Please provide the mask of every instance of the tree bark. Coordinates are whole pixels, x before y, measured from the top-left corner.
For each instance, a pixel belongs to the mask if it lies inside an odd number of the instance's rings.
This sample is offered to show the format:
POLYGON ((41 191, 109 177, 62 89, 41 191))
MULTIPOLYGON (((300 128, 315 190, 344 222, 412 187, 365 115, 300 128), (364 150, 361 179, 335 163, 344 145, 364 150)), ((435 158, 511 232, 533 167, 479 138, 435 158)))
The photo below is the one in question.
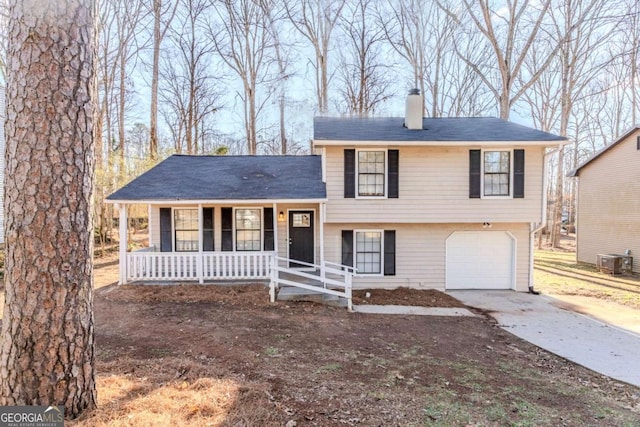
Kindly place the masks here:
POLYGON ((92 197, 94 184, 93 97, 95 45, 95 2, 88 0, 63 0, 52 2, 36 0, 9 0, 6 144, 7 148, 6 201, 6 262, 5 277, 6 297, 2 327, 2 346, 0 356, 0 405, 64 405, 67 417, 75 418, 84 410, 95 406, 93 293, 92 288, 92 262, 93 242, 91 230, 93 218, 92 197))

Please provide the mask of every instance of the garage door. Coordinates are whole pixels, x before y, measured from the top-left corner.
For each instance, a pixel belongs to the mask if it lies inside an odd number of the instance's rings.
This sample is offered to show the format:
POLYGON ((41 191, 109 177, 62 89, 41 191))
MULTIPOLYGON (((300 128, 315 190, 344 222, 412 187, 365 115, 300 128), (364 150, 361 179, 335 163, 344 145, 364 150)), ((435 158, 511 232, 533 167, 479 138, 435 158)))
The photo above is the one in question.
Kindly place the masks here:
POLYGON ((466 231, 453 233, 446 241, 446 289, 513 289, 514 259, 514 238, 506 232, 500 231, 466 231))

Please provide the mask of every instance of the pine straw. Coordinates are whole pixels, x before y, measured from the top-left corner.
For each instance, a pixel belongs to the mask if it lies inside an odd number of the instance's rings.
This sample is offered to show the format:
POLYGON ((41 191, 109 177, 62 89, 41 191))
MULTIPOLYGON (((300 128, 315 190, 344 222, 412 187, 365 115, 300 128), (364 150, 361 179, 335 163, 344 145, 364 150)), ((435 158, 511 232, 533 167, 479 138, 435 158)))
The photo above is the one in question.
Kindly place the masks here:
POLYGON ((125 358, 101 366, 105 373, 97 377, 98 408, 85 414, 77 420, 67 422, 69 426, 86 427, 120 426, 137 427, 184 426, 188 427, 273 425, 278 424, 274 416, 277 411, 270 399, 269 385, 259 383, 250 383, 238 377, 217 378, 206 365, 186 358, 163 358, 142 361, 125 358))

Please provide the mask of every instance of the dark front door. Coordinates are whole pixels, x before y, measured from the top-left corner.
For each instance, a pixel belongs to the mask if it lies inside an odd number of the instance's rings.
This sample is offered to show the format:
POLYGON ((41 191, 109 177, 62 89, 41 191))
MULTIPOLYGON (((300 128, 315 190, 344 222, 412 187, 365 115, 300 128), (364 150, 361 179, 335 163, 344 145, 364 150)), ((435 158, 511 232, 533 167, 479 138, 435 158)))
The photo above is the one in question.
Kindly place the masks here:
MULTIPOLYGON (((289 211, 289 259, 301 261, 308 263, 314 263, 314 211, 289 211)), ((306 267, 303 265, 295 262, 291 262, 289 267, 306 267)))

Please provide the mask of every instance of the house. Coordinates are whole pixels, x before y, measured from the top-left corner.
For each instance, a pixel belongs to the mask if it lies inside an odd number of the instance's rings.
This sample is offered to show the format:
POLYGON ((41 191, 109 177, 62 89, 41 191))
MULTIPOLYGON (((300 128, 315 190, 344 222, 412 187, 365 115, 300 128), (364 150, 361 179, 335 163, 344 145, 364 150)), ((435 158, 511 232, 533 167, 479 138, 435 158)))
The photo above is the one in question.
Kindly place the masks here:
POLYGON ((640 126, 636 126, 626 132, 618 139, 588 159, 569 175, 578 178, 577 209, 577 262, 596 264, 598 254, 625 254, 628 250, 633 258, 633 271, 640 273, 640 126))
POLYGON ((316 118, 314 122, 314 156, 172 156, 108 197, 108 201, 119 205, 122 225, 126 223, 126 204, 143 203, 149 206, 151 247, 139 252, 126 252, 126 230, 121 229, 121 283, 142 280, 208 280, 220 278, 272 278, 274 271, 315 270, 324 280, 326 272, 353 271, 352 284, 355 288, 394 287, 402 286, 441 289, 510 289, 527 292, 532 283, 532 234, 543 222, 545 149, 567 143, 564 138, 495 118, 422 118, 421 97, 414 90, 408 95, 406 117, 378 118, 316 118))

